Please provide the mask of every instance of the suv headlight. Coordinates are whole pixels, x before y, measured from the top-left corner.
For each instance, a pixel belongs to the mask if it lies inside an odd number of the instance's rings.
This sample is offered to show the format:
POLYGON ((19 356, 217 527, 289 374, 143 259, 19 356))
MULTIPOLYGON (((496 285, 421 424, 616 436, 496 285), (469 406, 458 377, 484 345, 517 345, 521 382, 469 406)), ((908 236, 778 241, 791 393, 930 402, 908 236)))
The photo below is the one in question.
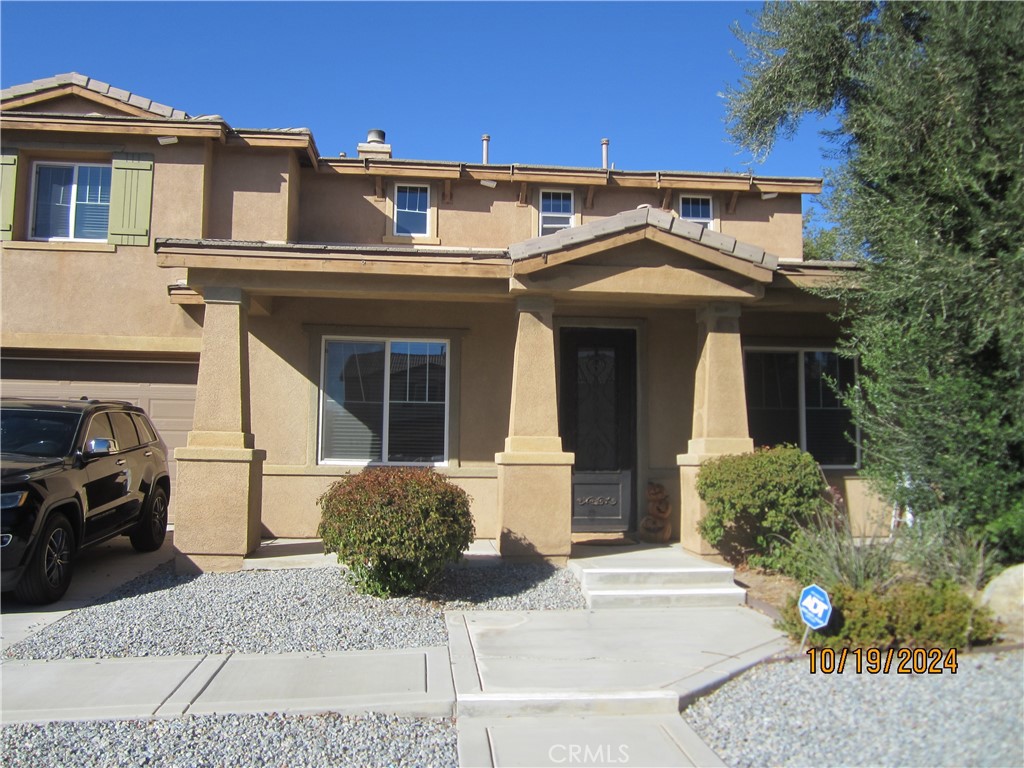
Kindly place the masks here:
POLYGON ((15 491, 13 492, 7 492, 0 494, 0 509, 10 509, 19 507, 24 504, 28 496, 27 491, 15 491))

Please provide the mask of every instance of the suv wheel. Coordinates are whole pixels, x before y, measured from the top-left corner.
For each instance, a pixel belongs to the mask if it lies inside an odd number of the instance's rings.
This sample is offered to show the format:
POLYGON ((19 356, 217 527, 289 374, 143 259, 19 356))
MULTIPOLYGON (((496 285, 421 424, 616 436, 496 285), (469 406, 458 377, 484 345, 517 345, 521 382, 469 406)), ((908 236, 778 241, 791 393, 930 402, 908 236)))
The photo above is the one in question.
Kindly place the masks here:
POLYGON ((148 552, 158 550, 163 543, 166 535, 168 516, 168 504, 167 495, 161 486, 155 486, 145 501, 143 512, 139 522, 129 535, 132 546, 139 552, 148 552))
POLYGON ((74 533, 70 523, 63 514, 55 513, 48 518, 44 526, 39 543, 22 577, 15 588, 16 597, 25 603, 42 604, 56 601, 65 593, 70 583, 73 569, 74 533))

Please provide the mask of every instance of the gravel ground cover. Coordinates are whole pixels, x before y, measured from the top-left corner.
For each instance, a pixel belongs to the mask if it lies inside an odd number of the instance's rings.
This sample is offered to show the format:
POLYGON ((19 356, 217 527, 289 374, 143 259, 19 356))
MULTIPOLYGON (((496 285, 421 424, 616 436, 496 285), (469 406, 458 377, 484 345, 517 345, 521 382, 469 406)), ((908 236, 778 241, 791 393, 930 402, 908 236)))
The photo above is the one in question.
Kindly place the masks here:
POLYGON ((38 768, 46 766, 101 768, 105 766, 160 766, 164 768, 326 768, 330 766, 401 766, 457 766, 456 728, 452 719, 416 719, 377 714, 356 717, 327 714, 313 716, 271 715, 236 715, 194 716, 165 720, 134 720, 5 725, 1 730, 4 768, 38 768))
POLYGON ((348 584, 342 571, 336 568, 253 571, 183 577, 168 563, 120 587, 92 606, 77 611, 6 651, 7 657, 25 659, 102 658, 189 654, 313 652, 388 649, 447 645, 444 610, 583 609, 586 603, 570 571, 541 564, 502 564, 450 567, 430 595, 386 600, 357 594, 348 584))
POLYGON ((757 666, 684 711, 683 717, 731 768, 771 766, 993 766, 1017 767, 1024 765, 1024 653, 1020 650, 960 654, 957 673, 912 675, 856 673, 848 669, 841 675, 810 674, 807 658, 757 666))

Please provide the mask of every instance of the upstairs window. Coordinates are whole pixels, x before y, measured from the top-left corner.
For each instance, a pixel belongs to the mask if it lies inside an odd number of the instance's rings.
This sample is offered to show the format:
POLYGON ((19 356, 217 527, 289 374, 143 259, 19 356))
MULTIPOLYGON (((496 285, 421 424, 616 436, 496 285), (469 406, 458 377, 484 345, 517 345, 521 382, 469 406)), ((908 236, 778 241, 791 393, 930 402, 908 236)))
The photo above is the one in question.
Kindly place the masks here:
POLYGON ((347 463, 438 464, 447 461, 448 405, 448 343, 441 340, 373 340, 325 339, 320 414, 320 462, 325 463, 347 463))
POLYGON ((847 438, 857 436, 850 409, 845 407, 832 388, 833 381, 842 392, 854 384, 856 362, 830 351, 785 350, 777 351, 748 350, 745 355, 745 374, 749 427, 751 436, 756 446, 770 446, 786 443, 797 445, 811 454, 824 467, 856 467, 859 462, 859 446, 847 438))
POLYGON ((540 222, 540 235, 544 236, 573 226, 574 216, 573 194, 571 191, 541 190, 540 222))
POLYGON ((111 187, 111 166, 92 164, 62 164, 36 163, 33 181, 31 228, 30 238, 40 240, 68 240, 107 241, 108 233, 111 187))
POLYGON ((424 185, 396 185, 395 198, 394 235, 408 237, 429 235, 429 221, 428 216, 430 205, 429 196, 429 187, 424 185))
POLYGON ((679 212, 680 218, 698 223, 704 224, 708 229, 712 228, 713 222, 713 211, 712 198, 709 196, 682 196, 680 199, 680 208, 679 212))

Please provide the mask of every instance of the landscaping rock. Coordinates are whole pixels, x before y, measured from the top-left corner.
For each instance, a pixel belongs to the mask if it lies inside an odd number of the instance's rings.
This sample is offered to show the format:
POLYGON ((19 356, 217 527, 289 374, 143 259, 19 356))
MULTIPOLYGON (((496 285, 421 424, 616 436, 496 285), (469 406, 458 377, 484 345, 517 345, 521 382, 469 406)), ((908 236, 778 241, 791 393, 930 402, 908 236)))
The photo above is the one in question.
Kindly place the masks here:
POLYGON ((1006 569, 989 582, 982 592, 981 603, 989 608, 995 617, 1003 624, 1002 635, 1003 639, 1012 642, 1024 642, 1024 564, 1019 564, 1006 569))

